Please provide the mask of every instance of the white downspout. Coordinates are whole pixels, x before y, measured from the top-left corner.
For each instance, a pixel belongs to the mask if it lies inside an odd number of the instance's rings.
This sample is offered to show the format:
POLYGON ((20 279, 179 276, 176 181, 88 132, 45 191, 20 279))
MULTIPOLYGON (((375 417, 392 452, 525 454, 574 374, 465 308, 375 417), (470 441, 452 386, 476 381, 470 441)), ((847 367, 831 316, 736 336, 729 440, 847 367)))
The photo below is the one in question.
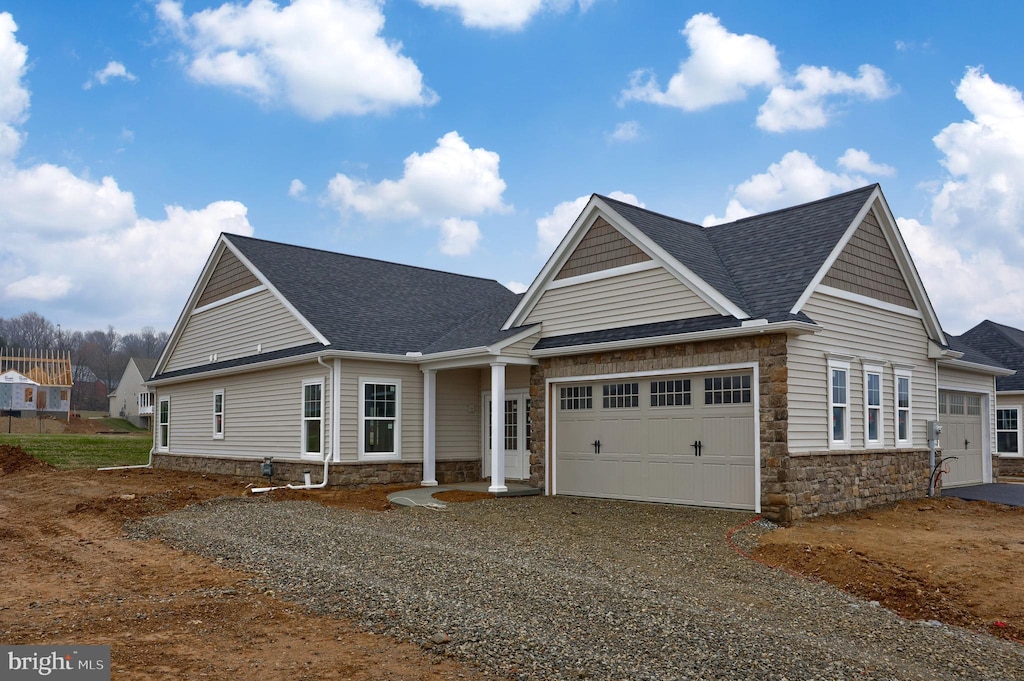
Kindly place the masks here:
POLYGON ((96 469, 100 471, 151 468, 153 463, 153 456, 157 446, 157 436, 158 428, 155 422, 153 424, 153 438, 151 448, 149 451, 149 459, 147 464, 109 467, 103 467, 96 469))
POLYGON ((299 485, 291 484, 270 487, 252 488, 251 493, 256 494, 281 489, 301 490, 322 489, 326 487, 328 482, 329 466, 330 461, 335 458, 338 452, 338 436, 340 432, 340 426, 338 419, 340 408, 340 359, 336 359, 333 367, 325 363, 318 355, 317 362, 329 370, 331 375, 330 385, 332 410, 331 419, 331 440, 329 448, 325 450, 323 458, 323 470, 321 483, 312 484, 308 473, 303 484, 299 485))

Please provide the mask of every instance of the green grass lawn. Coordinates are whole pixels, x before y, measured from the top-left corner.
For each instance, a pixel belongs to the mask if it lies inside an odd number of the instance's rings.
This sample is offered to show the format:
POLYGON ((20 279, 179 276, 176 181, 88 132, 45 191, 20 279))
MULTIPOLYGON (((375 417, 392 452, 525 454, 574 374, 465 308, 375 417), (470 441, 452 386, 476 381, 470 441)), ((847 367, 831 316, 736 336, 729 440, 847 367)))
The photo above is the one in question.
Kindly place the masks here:
MULTIPOLYGON (((31 455, 62 469, 95 468, 112 466, 147 464, 153 436, 146 430, 136 434, 123 435, 43 434, 0 434, 0 443, 19 446, 31 455)), ((118 426, 117 430, 127 430, 118 426)))

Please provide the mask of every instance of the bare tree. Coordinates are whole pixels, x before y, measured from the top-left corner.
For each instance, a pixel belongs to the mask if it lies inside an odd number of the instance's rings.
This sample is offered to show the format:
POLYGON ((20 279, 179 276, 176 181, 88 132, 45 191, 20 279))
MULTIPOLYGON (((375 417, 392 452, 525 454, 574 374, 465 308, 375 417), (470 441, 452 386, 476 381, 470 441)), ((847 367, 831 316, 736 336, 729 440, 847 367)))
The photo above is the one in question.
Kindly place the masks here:
POLYGON ((156 332, 153 328, 148 326, 135 333, 129 333, 120 338, 120 349, 127 357, 152 358, 158 357, 162 351, 169 335, 165 332, 156 332))
POLYGON ((4 336, 12 347, 16 347, 37 350, 43 350, 56 349, 56 330, 54 324, 37 313, 33 312, 28 312, 16 317, 4 320, 4 336))

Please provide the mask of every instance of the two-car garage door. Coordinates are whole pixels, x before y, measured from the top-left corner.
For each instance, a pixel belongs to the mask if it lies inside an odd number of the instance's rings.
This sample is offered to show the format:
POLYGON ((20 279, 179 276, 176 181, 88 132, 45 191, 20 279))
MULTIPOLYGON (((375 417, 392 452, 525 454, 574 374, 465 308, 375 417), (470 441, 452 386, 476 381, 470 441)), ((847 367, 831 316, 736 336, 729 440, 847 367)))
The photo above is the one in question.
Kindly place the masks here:
POLYGON ((758 458, 755 449, 755 391, 750 370, 735 372, 613 379, 556 385, 553 408, 555 420, 555 493, 562 494, 745 509, 755 509, 755 476, 758 458))

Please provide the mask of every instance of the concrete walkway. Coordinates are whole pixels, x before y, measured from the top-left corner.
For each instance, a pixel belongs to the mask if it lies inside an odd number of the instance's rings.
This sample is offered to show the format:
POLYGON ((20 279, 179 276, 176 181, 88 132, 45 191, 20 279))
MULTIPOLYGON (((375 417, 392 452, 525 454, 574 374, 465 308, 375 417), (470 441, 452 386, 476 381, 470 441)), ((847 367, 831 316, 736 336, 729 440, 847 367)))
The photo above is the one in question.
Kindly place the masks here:
POLYGON ((991 483, 978 485, 942 489, 941 495, 945 497, 954 497, 966 500, 980 500, 1012 506, 1024 506, 1024 484, 1002 483, 991 483))
MULTIPOLYGON (((447 504, 432 497, 436 493, 451 490, 459 490, 488 493, 489 482, 485 481, 462 483, 420 488, 395 492, 388 495, 388 500, 395 505, 404 506, 420 506, 438 509, 445 508, 447 504)), ((494 497, 509 497, 538 495, 542 493, 541 489, 523 483, 511 482, 506 482, 507 492, 494 493, 494 497)))

